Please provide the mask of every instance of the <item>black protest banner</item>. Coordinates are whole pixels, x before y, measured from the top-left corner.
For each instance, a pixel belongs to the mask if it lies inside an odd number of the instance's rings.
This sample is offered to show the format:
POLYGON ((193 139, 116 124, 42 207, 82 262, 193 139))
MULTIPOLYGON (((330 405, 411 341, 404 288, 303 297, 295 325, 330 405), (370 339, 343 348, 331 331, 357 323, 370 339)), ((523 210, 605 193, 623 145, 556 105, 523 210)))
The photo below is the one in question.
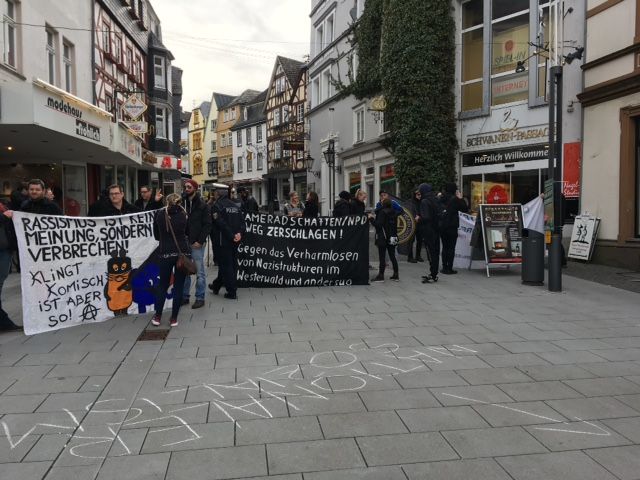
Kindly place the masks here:
POLYGON ((265 214, 248 214, 245 219, 247 224, 247 231, 240 245, 238 255, 238 283, 240 287, 257 287, 261 288, 348 285, 368 285, 368 220, 366 216, 353 216, 337 218, 328 217, 310 218, 280 216, 265 214))

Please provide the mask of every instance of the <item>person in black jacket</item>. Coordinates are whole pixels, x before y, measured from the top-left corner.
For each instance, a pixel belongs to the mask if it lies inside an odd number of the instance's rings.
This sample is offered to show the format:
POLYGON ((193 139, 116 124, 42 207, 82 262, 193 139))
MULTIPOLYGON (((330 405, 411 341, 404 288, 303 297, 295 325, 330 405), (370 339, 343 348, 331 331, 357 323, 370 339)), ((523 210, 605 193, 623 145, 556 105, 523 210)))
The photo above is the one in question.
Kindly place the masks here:
POLYGON ((385 253, 388 253, 392 264, 394 272, 390 279, 394 281, 399 281, 398 264, 395 254, 396 245, 398 240, 397 235, 397 220, 398 214, 394 209, 390 199, 384 199, 381 203, 381 208, 377 209, 375 218, 373 221, 376 231, 375 243, 378 247, 379 257, 379 274, 371 280, 374 282, 383 282, 386 263, 385 253))
POLYGON ((20 182, 16 187, 10 196, 11 200, 10 204, 7 208, 10 210, 14 210, 19 211, 21 206, 28 198, 28 186, 26 182, 20 182))
POLYGON ((0 201, 0 332, 18 330, 22 328, 15 324, 9 317, 6 311, 3 310, 1 297, 3 284, 9 274, 13 253, 18 248, 12 221, 9 213, 9 206, 0 201))
POLYGON ((134 202, 135 207, 142 211, 150 211, 159 209, 163 207, 163 201, 162 203, 163 196, 160 190, 154 192, 147 184, 139 188, 140 197, 134 202))
POLYGON ((90 212, 89 216, 117 216, 135 213, 141 211, 136 207, 128 202, 124 197, 124 191, 121 185, 114 184, 108 187, 108 200, 97 208, 90 212))
POLYGON ((155 307, 155 313, 152 319, 152 325, 160 326, 162 312, 172 273, 174 278, 172 311, 170 321, 172 327, 178 326, 178 318, 186 275, 175 267, 180 253, 190 256, 191 249, 188 240, 189 227, 186 213, 181 204, 182 200, 181 195, 173 193, 167 196, 167 207, 157 211, 154 218, 154 237, 160 242, 158 247, 160 278, 156 292, 155 307))
POLYGON ((352 197, 351 204, 351 214, 356 215, 365 215, 366 211, 366 204, 367 194, 364 190, 358 189, 354 197, 352 197))
POLYGON ((27 213, 61 216, 63 213, 61 209, 57 204, 50 201, 45 198, 46 188, 44 182, 39 179, 33 179, 28 182, 28 199, 22 203, 20 210, 27 213))
POLYGON ((431 185, 425 183, 420 185, 419 190, 421 194, 420 208, 418 218, 418 226, 421 230, 423 240, 425 244, 430 265, 430 275, 423 277, 422 283, 427 283, 431 281, 437 282, 440 251, 440 247, 439 228, 438 224, 439 220, 439 213, 441 209, 439 200, 433 191, 431 185))
POLYGON ((339 193, 339 200, 335 203, 333 211, 333 217, 342 217, 347 216, 351 214, 351 194, 347 191, 343 191, 339 193))
POLYGON ((441 273, 446 274, 455 274, 458 272, 453 269, 453 265, 455 256, 455 249, 458 237, 459 219, 459 212, 467 213, 469 209, 467 204, 458 190, 455 183, 447 183, 444 189, 444 193, 440 200, 443 209, 440 222, 440 237, 442 241, 442 268, 441 273))
POLYGON ((237 299, 237 250, 242 237, 246 231, 246 226, 242 212, 239 206, 228 197, 228 193, 223 190, 214 206, 212 215, 214 223, 215 234, 214 238, 216 254, 219 267, 218 278, 208 286, 216 295, 223 285, 226 290, 224 297, 228 299, 237 299))
MULTIPOLYGON (((197 266, 196 282, 195 287, 195 300, 191 309, 202 308, 205 304, 204 300, 206 289, 206 273, 204 263, 204 254, 206 250, 206 241, 211 231, 211 218, 210 209, 206 202, 202 199, 198 191, 199 185, 195 180, 189 179, 184 183, 183 204, 188 216, 189 230, 189 240, 191 247, 193 258, 197 266)), ((191 280, 190 276, 186 277, 182 301, 185 305, 189 303, 191 280)))
MULTIPOLYGON (((420 229, 416 228, 415 234, 411 239, 408 246, 408 262, 410 263, 425 262, 421 256, 421 252, 423 245, 422 233, 420 229), (416 245, 415 258, 414 257, 413 249, 414 241, 416 245)), ((421 198, 421 194, 419 190, 415 190, 413 194, 411 201, 408 206, 415 220, 419 218, 419 214, 421 198)))
POLYGON ((304 218, 317 218, 319 215, 319 199, 317 193, 313 191, 307 193, 307 197, 304 208, 303 215, 304 218))
POLYGON ((250 191, 245 187, 239 187, 237 190, 241 200, 241 206, 243 214, 252 213, 259 213, 259 207, 257 202, 254 197, 250 196, 250 191))

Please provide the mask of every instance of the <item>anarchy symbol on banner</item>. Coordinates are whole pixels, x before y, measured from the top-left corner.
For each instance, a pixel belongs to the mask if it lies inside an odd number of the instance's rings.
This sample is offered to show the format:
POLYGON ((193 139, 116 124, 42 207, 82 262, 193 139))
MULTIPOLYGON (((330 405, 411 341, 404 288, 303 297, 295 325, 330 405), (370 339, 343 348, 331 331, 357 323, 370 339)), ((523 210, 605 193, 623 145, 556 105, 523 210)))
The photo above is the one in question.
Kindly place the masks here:
POLYGON ((81 317, 82 322, 95 320, 97 317, 98 312, 100 309, 91 304, 87 304, 84 308, 82 312, 81 317))

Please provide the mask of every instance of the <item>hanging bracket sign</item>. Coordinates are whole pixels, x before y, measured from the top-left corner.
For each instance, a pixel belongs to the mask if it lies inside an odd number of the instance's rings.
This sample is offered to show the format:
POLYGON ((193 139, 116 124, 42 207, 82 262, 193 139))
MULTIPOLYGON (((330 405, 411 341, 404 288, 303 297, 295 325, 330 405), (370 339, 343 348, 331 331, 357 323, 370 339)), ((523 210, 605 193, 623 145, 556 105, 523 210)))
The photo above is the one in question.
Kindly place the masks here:
POLYGON ((123 122, 125 121, 121 122, 133 133, 137 135, 142 135, 148 133, 148 123, 143 121, 123 122))
POLYGON ((136 120, 147 110, 147 105, 139 98, 135 95, 130 95, 125 101, 122 106, 122 111, 128 115, 131 119, 136 120))

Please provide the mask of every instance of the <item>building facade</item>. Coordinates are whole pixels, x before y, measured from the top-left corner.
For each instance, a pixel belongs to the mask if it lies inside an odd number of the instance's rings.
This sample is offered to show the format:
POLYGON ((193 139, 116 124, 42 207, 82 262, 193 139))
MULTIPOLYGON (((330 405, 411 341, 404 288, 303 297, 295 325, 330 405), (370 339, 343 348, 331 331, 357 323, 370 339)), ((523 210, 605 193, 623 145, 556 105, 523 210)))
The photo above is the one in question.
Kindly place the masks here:
POLYGON ((204 183, 203 187, 205 191, 209 189, 208 186, 218 181, 218 159, 217 155, 218 141, 218 136, 217 129, 219 112, 236 97, 215 92, 213 92, 210 102, 211 106, 205 130, 204 143, 204 157, 206 160, 206 166, 204 174, 204 183))
POLYGON ((216 133, 218 138, 217 143, 218 171, 218 183, 232 184, 234 169, 233 144, 234 140, 231 128, 239 121, 242 108, 258 96, 260 92, 253 90, 246 90, 235 98, 219 111, 218 116, 216 133))
POLYGON ((638 148, 640 141, 640 1, 630 0, 613 2, 589 0, 587 4, 587 19, 586 58, 583 66, 585 87, 579 98, 583 108, 585 138, 582 155, 581 210, 601 218, 600 227, 594 255, 595 261, 636 270, 640 270, 640 156, 638 148))
POLYGON ((301 198, 305 198, 308 189, 306 168, 304 160, 308 152, 305 136, 305 122, 307 107, 307 69, 304 63, 284 57, 277 56, 264 103, 264 111, 266 118, 268 161, 268 171, 266 176, 269 201, 282 203, 287 200, 289 192, 293 190, 297 191, 301 198))
POLYGON ((358 100, 352 96, 342 97, 334 82, 349 83, 349 72, 356 77, 358 73, 358 60, 356 50, 352 43, 351 26, 361 15, 365 7, 365 0, 355 0, 351 2, 330 2, 326 0, 312 0, 311 21, 310 59, 308 69, 310 98, 308 115, 310 124, 309 149, 314 162, 308 177, 309 188, 317 190, 321 199, 321 210, 324 215, 330 214, 340 190, 348 190, 353 194, 360 188, 368 193, 368 207, 374 206, 378 191, 384 189, 395 195, 399 193, 394 166, 394 158, 380 143, 387 133, 383 112, 377 110, 374 99, 358 100), (331 140, 335 150, 334 165, 327 164, 324 153, 328 148, 331 140))
POLYGON ((231 129, 234 139, 233 149, 234 167, 233 182, 236 187, 244 187, 250 190, 252 195, 261 206, 266 203, 267 194, 263 177, 267 165, 266 116, 264 110, 264 105, 267 91, 264 91, 249 104, 242 108, 241 118, 231 129))
POLYGON ((197 107, 192 110, 188 129, 190 165, 192 178, 199 183, 203 183, 205 172, 205 149, 204 145, 205 131, 210 110, 211 105, 208 101, 202 103, 197 107))
MULTIPOLYGON (((454 2, 457 29, 456 78, 459 153, 458 168, 461 190, 475 213, 481 203, 526 203, 544 191, 544 182, 548 179, 549 153, 549 105, 548 100, 549 50, 554 43, 553 2, 533 0, 470 0, 454 2)), ((563 147, 558 158, 564 163, 563 174, 568 219, 579 211, 579 171, 576 170, 582 143, 581 107, 576 98, 583 85, 579 61, 564 66, 563 113, 563 147)), ((585 6, 582 1, 568 0, 564 3, 564 32, 565 48, 560 53, 567 55, 584 43, 585 6)))

